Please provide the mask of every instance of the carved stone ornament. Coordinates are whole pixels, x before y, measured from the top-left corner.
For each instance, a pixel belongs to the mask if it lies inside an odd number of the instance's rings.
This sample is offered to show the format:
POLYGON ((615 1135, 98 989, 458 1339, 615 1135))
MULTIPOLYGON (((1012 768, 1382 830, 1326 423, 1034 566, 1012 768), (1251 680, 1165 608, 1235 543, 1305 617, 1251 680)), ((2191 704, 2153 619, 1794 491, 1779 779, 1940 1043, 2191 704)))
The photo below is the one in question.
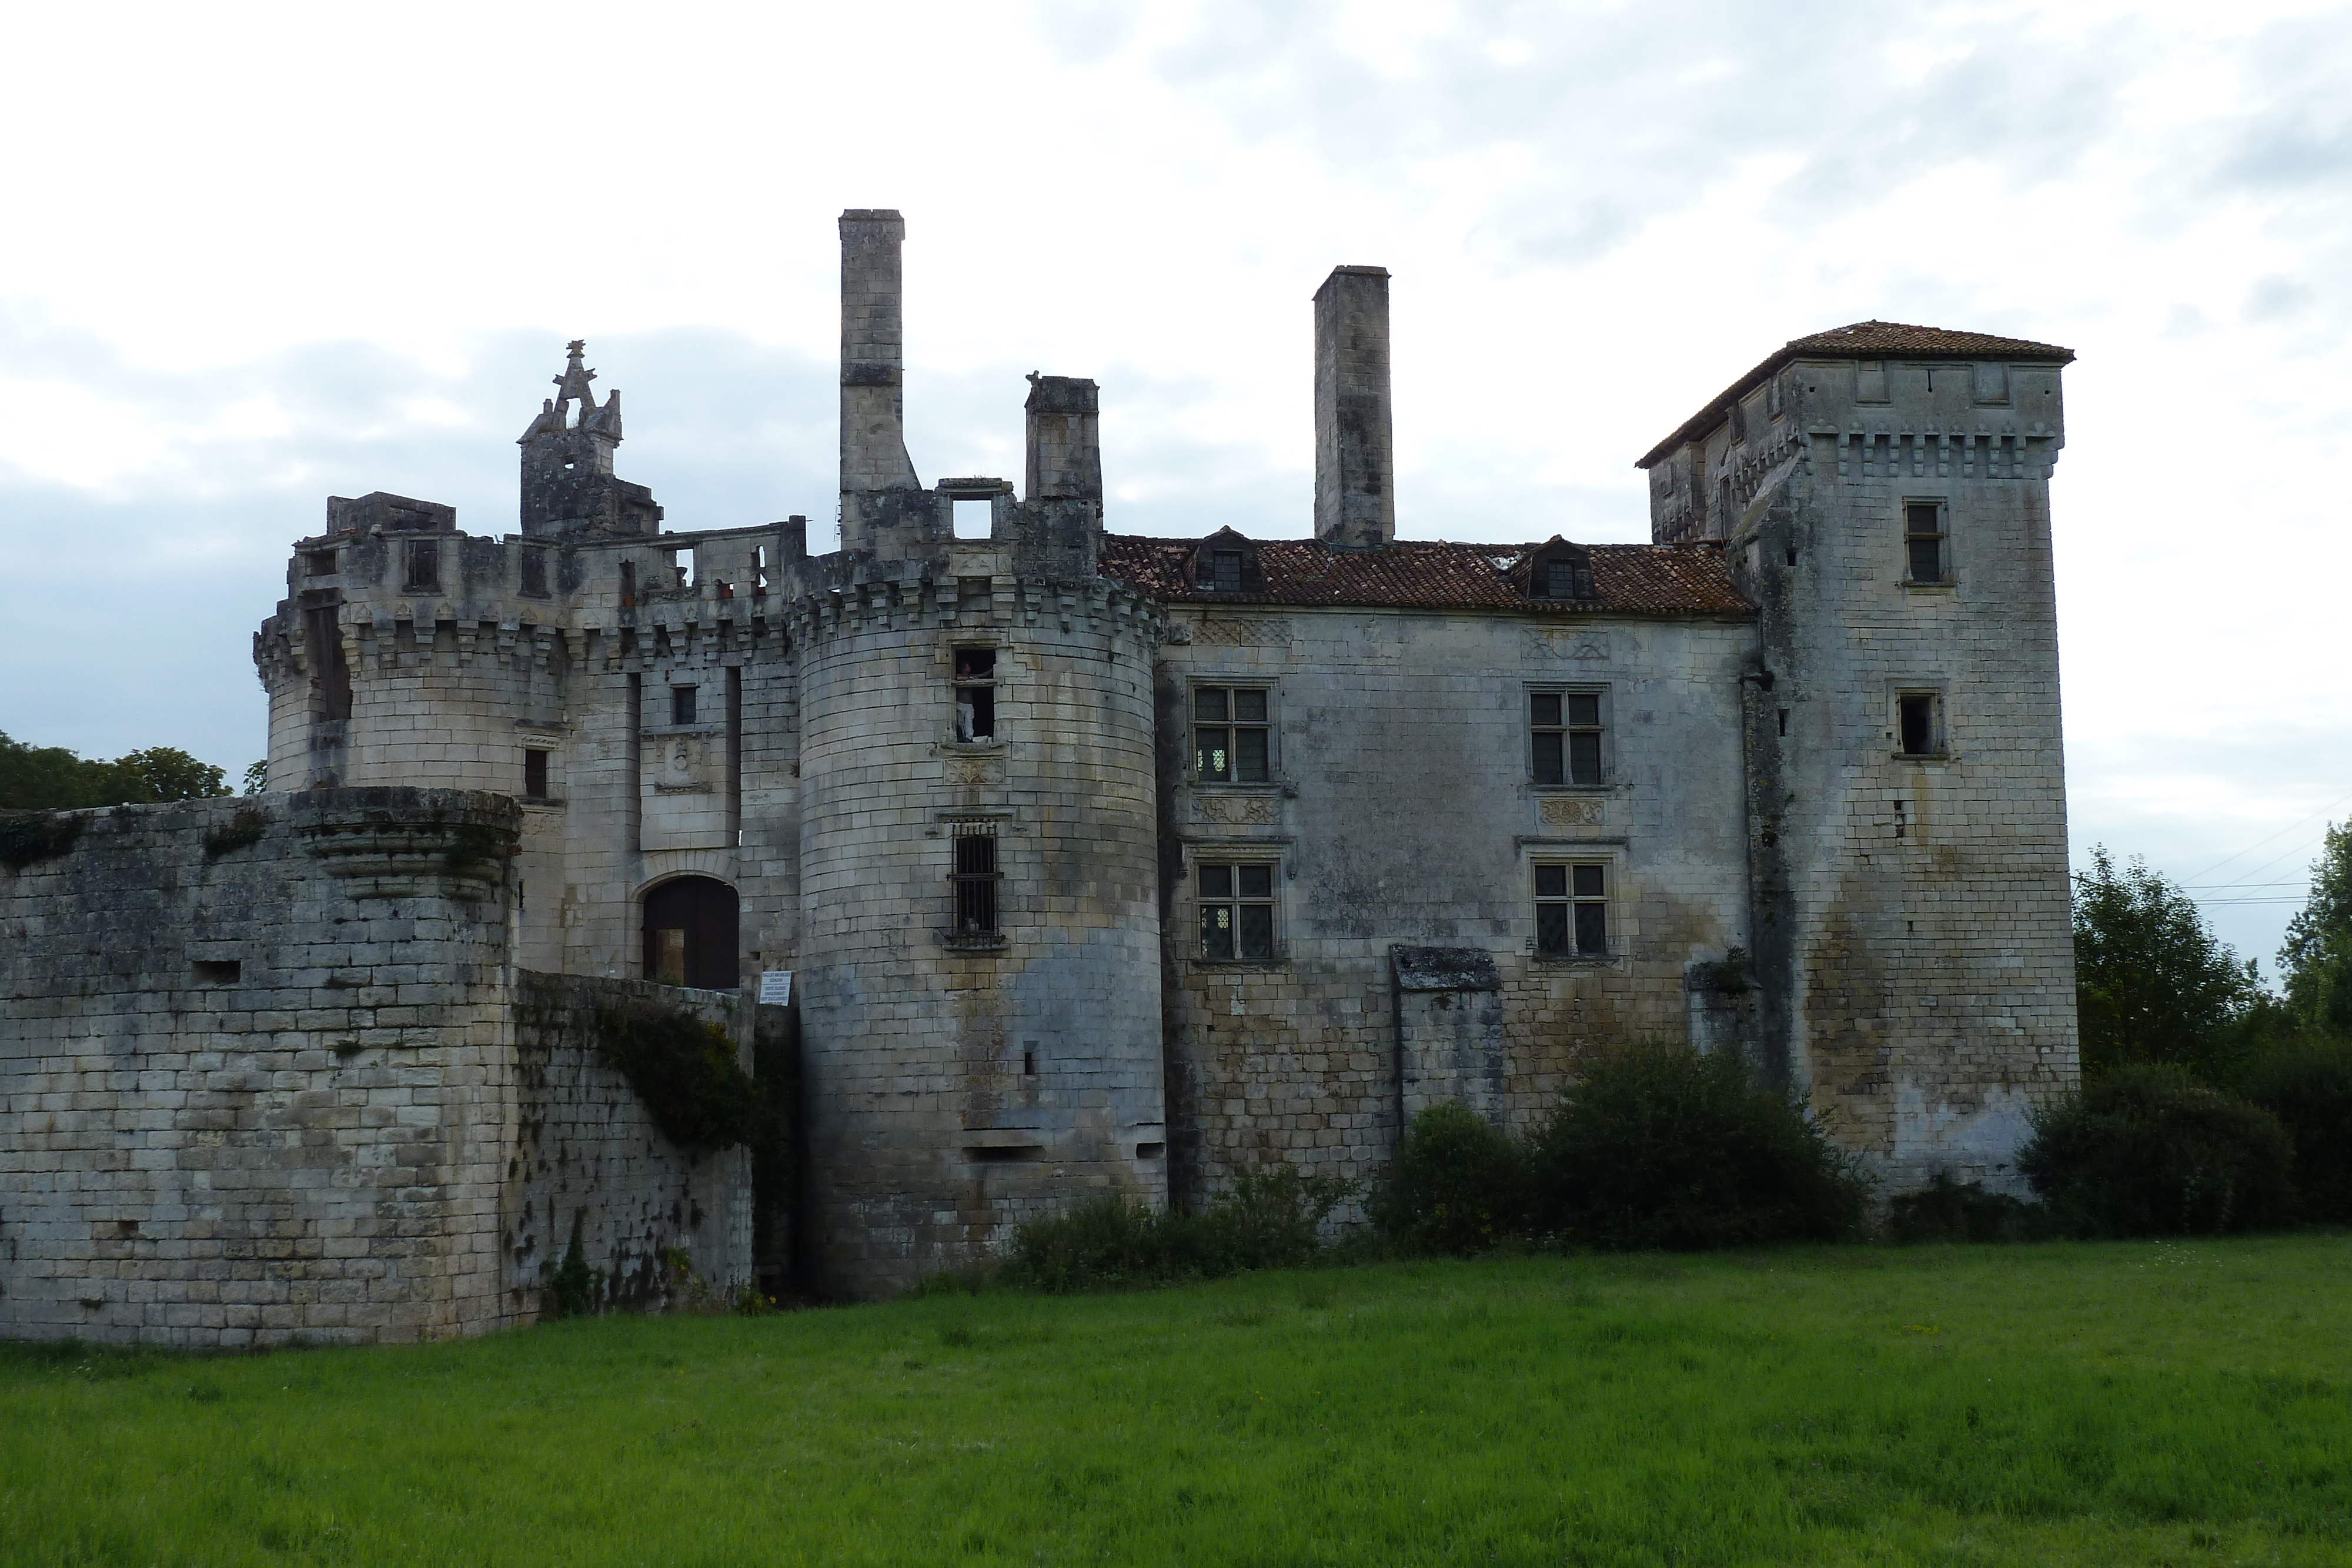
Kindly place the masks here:
POLYGON ((1201 622, 1194 630, 1194 643, 1202 645, 1241 646, 1286 643, 1292 638, 1291 622, 1286 619, 1214 620, 1201 622))
POLYGON ((1608 633, 1598 631, 1529 631, 1524 632, 1523 646, 1525 654, 1529 658, 1586 662, 1606 662, 1611 658, 1608 633))
POLYGON ((1539 821, 1548 826, 1600 826, 1604 822, 1604 804, 1600 799, 1573 796, 1545 796, 1538 800, 1539 821))
POLYGON ((1194 798, 1194 820, 1205 823, 1241 825, 1272 825, 1279 821, 1278 803, 1271 798, 1260 796, 1238 797, 1204 795, 1194 798))

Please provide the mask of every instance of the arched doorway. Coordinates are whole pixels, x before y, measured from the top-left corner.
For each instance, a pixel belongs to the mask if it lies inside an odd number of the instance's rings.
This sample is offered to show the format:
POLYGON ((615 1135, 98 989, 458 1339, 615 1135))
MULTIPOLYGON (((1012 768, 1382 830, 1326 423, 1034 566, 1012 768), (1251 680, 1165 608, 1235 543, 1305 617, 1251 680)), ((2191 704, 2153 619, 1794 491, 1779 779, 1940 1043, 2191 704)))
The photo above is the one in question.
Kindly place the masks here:
POLYGON ((736 889, 713 878, 688 875, 667 880, 648 890, 644 898, 644 973, 646 979, 699 988, 733 989, 740 985, 739 901, 736 889))

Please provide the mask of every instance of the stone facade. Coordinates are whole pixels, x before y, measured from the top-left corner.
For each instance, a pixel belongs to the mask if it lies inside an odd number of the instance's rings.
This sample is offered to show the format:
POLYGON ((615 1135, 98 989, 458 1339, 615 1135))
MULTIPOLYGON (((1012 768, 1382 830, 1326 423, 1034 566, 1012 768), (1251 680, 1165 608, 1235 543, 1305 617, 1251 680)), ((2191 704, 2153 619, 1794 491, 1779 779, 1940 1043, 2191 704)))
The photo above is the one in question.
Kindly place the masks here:
POLYGON ((61 851, 0 876, 0 1335, 217 1346, 440 1337, 532 1321, 541 1314, 545 1270, 579 1224, 588 1256, 616 1298, 643 1297, 673 1256, 722 1291, 751 1282, 750 1195, 743 1151, 682 1151, 662 1137, 625 1081, 603 1062, 583 1009, 638 991, 723 1022, 749 1046, 754 1005, 736 997, 518 971, 509 956, 517 805, 504 795, 364 787, 59 815, 61 851))
POLYGON ((919 480, 905 446, 898 214, 843 214, 842 550, 811 558, 804 520, 667 534, 652 496, 615 475, 622 417, 578 344, 521 441, 519 530, 476 537, 444 506, 383 494, 332 501, 254 646, 272 715, 268 796, 93 819, 70 853, 0 876, 19 991, 0 1014, 11 1135, 0 1218, 13 1330, 177 1337, 452 1333, 528 1318, 572 1238, 614 1299, 653 1291, 674 1249, 730 1284, 792 1228, 804 1288, 880 1294, 998 1251, 1015 1224, 1097 1190, 1192 1204, 1267 1160, 1369 1177, 1419 1107, 1454 1098, 1516 1129, 1540 1117, 1591 1047, 1638 1038, 1740 1050, 1899 1188, 1941 1170, 2009 1186, 2026 1113, 2075 1080, 2048 498, 2063 349, 1874 322, 1790 342, 1651 452, 1652 544, 1440 544, 1396 537, 1385 272, 1339 267, 1315 298, 1318 492, 1311 539, 1156 539, 1107 533, 1096 383, 1032 375, 1024 476, 919 480), (792 973, 803 1177, 793 1216, 759 1195, 749 1155, 669 1149, 601 1059, 593 1030, 614 997, 667 997, 751 1039, 757 977, 792 973), (511 847, 458 874, 419 847, 460 830, 511 847), (247 810, 267 820, 253 846, 200 862, 202 830, 247 810), (96 892, 138 910, 134 954, 112 956, 96 892), (210 945, 246 944, 246 978, 190 980, 210 945), (313 831, 376 800, 374 838, 313 831), (990 537, 956 538, 956 503, 985 504, 990 537))

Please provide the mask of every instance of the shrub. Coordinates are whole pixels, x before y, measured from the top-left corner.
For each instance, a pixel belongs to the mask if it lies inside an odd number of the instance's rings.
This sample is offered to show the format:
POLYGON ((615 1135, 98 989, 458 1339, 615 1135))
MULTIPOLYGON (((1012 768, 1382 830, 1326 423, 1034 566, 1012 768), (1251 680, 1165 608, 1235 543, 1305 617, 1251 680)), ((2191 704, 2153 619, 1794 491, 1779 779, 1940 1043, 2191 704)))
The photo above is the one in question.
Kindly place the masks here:
POLYGON ((2290 1212, 2292 1145, 2277 1117, 2246 1102, 2203 1086, 2182 1069, 2165 1063, 2120 1069, 2035 1118, 2035 1136, 2020 1155, 2020 1167, 2067 1228, 2084 1234, 2127 1237, 2246 1230, 2280 1223, 2290 1212))
POLYGON ((87 823, 84 818, 47 811, 0 812, 0 862, 14 871, 68 853, 78 841, 87 823))
POLYGON ((2257 1059, 2242 1082, 2246 1100, 2276 1116, 2291 1140, 2299 1212, 2305 1218, 2331 1223, 2352 1223, 2352 1046, 2310 1041, 2289 1046, 2257 1059))
POLYGON ((1467 1108, 1451 1101, 1422 1110, 1401 1140, 1390 1166, 1368 1206, 1374 1223, 1391 1239, 1412 1249, 1468 1256, 1526 1232, 1528 1172, 1524 1155, 1507 1134, 1467 1108))
POLYGON ((1895 1197, 1890 1203, 1889 1232, 1897 1244, 1929 1242, 2003 1242, 2028 1239, 2043 1232, 2047 1218, 2037 1207, 2009 1196, 1988 1191, 1979 1183, 1955 1183, 1948 1172, 1938 1171, 1926 1189, 1895 1197))
POLYGON ((718 1149, 751 1141, 757 1130, 759 1088, 738 1062, 735 1042, 721 1026, 649 1003, 635 1002, 600 1010, 595 1020, 601 1056, 625 1077, 657 1126, 673 1143, 690 1149, 718 1149))
POLYGON ((1080 1204, 1061 1217, 1027 1223, 1017 1228, 1008 1274, 1012 1281, 1055 1293, 1221 1277, 1247 1270, 1297 1266, 1310 1261, 1318 1249, 1318 1229, 1332 1209, 1354 1192, 1354 1183, 1329 1176, 1307 1176, 1285 1163, 1244 1174, 1198 1215, 1161 1210, 1121 1194, 1107 1194, 1080 1204))
POLYGON ((1737 1054, 1699 1052, 1678 1045, 1629 1048, 1597 1057, 1536 1137, 1531 1153, 1537 1224, 1566 1239, 1598 1248, 1686 1249, 1847 1236, 1859 1229, 1867 1186, 1808 1113, 1778 1092, 1754 1087, 1737 1054))

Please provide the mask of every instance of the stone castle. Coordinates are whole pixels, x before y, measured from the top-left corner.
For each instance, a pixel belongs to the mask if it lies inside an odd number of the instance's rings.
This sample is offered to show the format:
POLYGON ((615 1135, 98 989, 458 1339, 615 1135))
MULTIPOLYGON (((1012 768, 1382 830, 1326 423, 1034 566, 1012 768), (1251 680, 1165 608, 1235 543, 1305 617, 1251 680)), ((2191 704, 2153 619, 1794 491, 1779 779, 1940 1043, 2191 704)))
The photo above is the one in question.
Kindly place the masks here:
MULTIPOLYGON (((520 531, 464 534, 451 508, 383 493, 332 501, 253 647, 271 712, 267 796, 59 817, 0 877, 0 1332, 225 1343, 457 1333, 534 1318, 560 1258, 582 1258, 616 1299, 682 1258, 718 1290, 792 1270, 804 1289, 871 1296, 990 1255, 1014 1225, 1104 1188, 1191 1204, 1268 1161, 1366 1177, 1421 1106, 1454 1099, 1514 1129, 1543 1113, 1591 1044, 1654 1038, 1745 1051, 1898 1191, 1940 1171, 2008 1186, 2029 1113, 2077 1079, 2048 479, 2063 440, 2059 347, 1874 320, 1788 342, 1646 454, 1653 543, 1431 542, 1396 537, 1385 271, 1339 267, 1316 294, 1314 537, 1153 538, 1107 532, 1094 382, 1031 375, 1024 475, 920 481, 903 441, 899 215, 843 214, 839 549, 810 556, 804 520, 669 533, 649 491, 616 477, 620 394, 598 395, 581 343, 522 439, 520 531), (680 1148, 652 1124, 596 1042, 615 1001, 684 1009, 735 1038, 796 1042, 796 1193, 762 1196, 745 1151, 680 1148)), ((1444 532, 1527 536, 1526 520, 1445 519, 1444 532)))

